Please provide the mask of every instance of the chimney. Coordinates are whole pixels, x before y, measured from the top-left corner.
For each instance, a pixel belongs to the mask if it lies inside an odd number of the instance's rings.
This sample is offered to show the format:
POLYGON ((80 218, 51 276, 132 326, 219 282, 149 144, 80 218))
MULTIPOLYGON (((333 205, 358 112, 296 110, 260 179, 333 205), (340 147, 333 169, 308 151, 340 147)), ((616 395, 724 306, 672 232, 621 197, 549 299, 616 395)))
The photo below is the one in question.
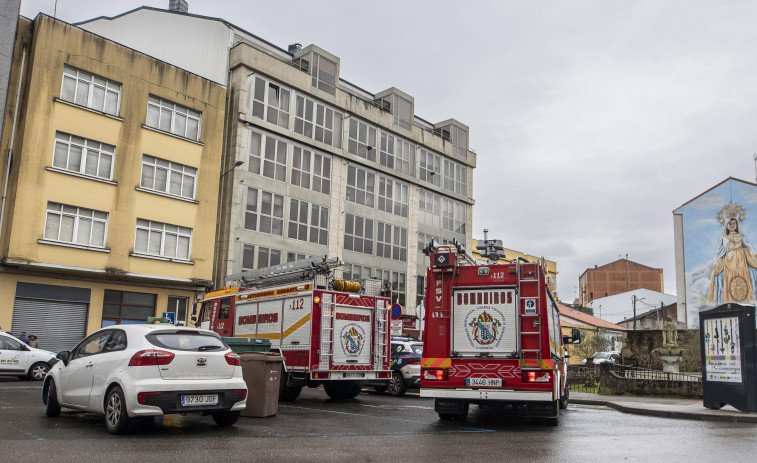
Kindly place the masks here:
POLYGON ((172 11, 182 13, 188 13, 188 4, 186 0, 169 0, 169 11, 172 11))
POLYGON ((288 52, 292 54, 296 53, 297 51, 301 50, 302 46, 300 43, 295 43, 288 46, 288 52))

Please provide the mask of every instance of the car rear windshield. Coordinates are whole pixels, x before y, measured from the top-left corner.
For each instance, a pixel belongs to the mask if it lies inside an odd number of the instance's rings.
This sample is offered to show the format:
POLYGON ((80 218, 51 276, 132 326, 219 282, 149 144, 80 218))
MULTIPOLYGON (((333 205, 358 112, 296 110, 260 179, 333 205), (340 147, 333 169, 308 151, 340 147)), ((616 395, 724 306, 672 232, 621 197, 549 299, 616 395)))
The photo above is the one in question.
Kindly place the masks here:
POLYGON ((222 341, 222 340, 215 336, 192 332, 176 332, 172 333, 159 333, 146 335, 147 340, 156 346, 169 349, 189 351, 215 351, 228 349, 222 341))

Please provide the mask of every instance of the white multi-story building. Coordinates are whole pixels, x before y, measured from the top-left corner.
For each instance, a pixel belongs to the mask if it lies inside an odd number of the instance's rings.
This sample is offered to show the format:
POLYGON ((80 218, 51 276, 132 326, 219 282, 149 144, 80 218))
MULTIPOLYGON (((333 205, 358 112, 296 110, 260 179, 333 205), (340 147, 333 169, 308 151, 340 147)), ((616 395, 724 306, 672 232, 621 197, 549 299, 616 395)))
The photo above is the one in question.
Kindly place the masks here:
POLYGON ((298 44, 283 49, 223 20, 173 11, 142 7, 112 18, 101 17, 77 25, 228 87, 224 163, 222 171, 215 282, 218 286, 231 274, 310 256, 339 256, 346 264, 342 268, 345 279, 380 278, 393 287, 393 300, 410 314, 423 297, 423 276, 428 263, 420 250, 432 239, 471 243, 473 173, 477 156, 468 148, 469 127, 453 119, 433 124, 415 115, 415 98, 393 87, 375 94, 340 78, 340 58, 314 45, 302 47, 298 44))

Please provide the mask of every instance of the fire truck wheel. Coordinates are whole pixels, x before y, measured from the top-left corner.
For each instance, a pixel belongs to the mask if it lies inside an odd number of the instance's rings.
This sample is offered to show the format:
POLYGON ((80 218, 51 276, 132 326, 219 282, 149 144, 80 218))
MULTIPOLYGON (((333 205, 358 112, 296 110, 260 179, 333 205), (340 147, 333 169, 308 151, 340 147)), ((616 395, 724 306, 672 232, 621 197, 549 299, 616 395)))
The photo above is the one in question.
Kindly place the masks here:
POLYGON ((360 392, 361 386, 352 381, 326 381, 324 384, 324 389, 329 397, 334 400, 342 400, 356 397, 360 392))
POLYGON ((212 413, 212 417, 215 423, 220 427, 226 427, 234 425, 238 420, 241 414, 241 411, 224 411, 222 412, 216 412, 212 413))
POLYGON ((562 409, 567 409, 568 405, 569 394, 569 390, 566 385, 564 392, 561 396, 559 400, 559 408, 562 409))
POLYGON ((392 374, 392 378, 390 380, 388 384, 388 391, 390 395, 397 397, 404 396, 407 388, 405 384, 404 379, 401 373, 395 370, 392 374))

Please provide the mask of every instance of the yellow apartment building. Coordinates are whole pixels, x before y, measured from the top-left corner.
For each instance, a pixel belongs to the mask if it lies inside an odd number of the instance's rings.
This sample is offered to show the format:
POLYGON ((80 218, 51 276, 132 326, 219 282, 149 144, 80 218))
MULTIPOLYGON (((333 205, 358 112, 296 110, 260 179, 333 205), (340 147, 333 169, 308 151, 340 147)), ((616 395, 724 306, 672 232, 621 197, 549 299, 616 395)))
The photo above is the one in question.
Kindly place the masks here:
POLYGON ((42 349, 67 350, 89 332, 110 324, 143 322, 149 317, 172 311, 179 322, 188 319, 192 304, 212 283, 226 95, 226 87, 41 13, 34 21, 22 17, 19 22, 4 118, 0 167, 3 196, 0 208, 0 324, 4 331, 32 333, 38 335, 42 349))

